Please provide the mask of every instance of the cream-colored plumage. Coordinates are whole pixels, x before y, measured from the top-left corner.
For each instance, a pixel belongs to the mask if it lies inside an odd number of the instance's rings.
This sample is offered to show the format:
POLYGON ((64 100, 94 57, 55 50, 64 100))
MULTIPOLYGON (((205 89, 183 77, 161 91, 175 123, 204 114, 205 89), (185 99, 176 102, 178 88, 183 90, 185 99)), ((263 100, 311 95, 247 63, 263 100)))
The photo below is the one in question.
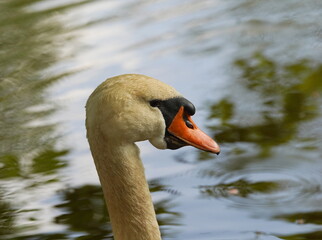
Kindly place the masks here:
POLYGON ((167 148, 164 140, 165 122, 159 109, 150 106, 149 101, 156 99, 167 99, 181 96, 175 89, 155 79, 143 75, 129 74, 111 78, 102 83, 90 96, 86 105, 86 120, 87 136, 103 190, 113 228, 115 240, 154 240, 161 239, 160 233, 142 163, 139 157, 139 150, 134 142, 148 140, 157 148, 167 148))

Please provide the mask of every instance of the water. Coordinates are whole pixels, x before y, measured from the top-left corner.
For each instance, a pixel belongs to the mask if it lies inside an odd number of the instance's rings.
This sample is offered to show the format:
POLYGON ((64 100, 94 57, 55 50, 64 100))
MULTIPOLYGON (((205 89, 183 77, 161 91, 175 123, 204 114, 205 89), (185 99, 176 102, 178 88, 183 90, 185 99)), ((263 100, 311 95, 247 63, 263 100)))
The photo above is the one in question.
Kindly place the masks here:
POLYGON ((124 73, 142 73, 159 79, 173 86, 197 106, 197 113, 194 120, 220 143, 223 152, 218 157, 188 147, 175 151, 160 151, 145 143, 139 143, 164 240, 165 239, 220 240, 322 239, 322 173, 321 129, 322 51, 322 3, 318 1, 197 1, 193 0, 133 1, 48 1, 34 0, 28 1, 13 0, 0 2, 0 126, 0 239, 112 239, 112 233, 97 176, 85 136, 84 121, 84 107, 87 97, 98 84, 108 77, 124 73))

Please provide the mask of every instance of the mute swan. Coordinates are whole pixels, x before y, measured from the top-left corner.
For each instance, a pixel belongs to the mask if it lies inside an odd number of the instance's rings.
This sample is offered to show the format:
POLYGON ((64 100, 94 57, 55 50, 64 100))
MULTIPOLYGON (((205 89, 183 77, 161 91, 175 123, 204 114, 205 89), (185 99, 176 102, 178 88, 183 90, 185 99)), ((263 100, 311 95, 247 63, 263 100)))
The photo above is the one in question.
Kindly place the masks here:
POLYGON ((155 79, 143 75, 133 74, 127 74, 111 78, 100 84, 90 96, 86 104, 86 120, 87 136, 92 154, 103 190, 111 221, 115 240, 160 240, 161 236, 142 163, 139 156, 139 150, 135 143, 138 141, 149 140, 152 145, 160 149, 176 149, 188 145, 207 151, 218 154, 220 150, 218 144, 199 129, 190 117, 195 113, 195 106, 173 88, 155 79))

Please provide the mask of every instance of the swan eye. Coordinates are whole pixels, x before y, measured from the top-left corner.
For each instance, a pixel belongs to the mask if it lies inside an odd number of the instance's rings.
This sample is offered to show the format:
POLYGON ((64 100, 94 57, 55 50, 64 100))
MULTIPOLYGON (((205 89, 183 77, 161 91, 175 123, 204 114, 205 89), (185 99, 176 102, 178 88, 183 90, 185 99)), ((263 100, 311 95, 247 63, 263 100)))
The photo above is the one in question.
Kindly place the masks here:
POLYGON ((159 107, 161 105, 161 101, 159 100, 151 100, 150 102, 150 106, 155 107, 159 107))

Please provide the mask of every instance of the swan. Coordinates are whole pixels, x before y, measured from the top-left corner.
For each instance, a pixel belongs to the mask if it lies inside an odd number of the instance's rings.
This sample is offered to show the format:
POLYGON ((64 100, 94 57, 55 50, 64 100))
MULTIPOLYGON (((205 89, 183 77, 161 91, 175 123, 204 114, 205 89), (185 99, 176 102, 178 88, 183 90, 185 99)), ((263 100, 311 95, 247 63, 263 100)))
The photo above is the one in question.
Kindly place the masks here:
POLYGON ((143 166, 139 156, 139 149, 134 142, 149 140, 152 145, 159 149, 176 149, 188 145, 193 146, 202 150, 218 154, 220 149, 217 143, 198 128, 191 118, 195 111, 195 106, 169 85, 148 76, 136 74, 126 74, 107 79, 96 88, 87 100, 86 107, 86 121, 87 137, 103 191, 111 222, 115 240, 160 240, 161 236, 143 166))

